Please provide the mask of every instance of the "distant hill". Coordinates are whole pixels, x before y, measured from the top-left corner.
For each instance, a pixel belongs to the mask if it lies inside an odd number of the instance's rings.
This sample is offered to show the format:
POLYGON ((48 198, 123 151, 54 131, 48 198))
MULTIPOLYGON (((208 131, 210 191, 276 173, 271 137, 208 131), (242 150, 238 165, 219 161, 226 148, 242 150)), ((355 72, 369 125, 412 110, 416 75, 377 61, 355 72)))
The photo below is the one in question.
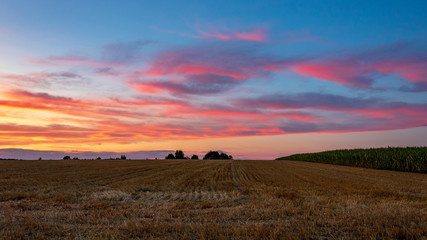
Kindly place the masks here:
POLYGON ((412 172, 427 173, 427 147, 408 147, 404 148, 400 147, 389 147, 387 148, 353 149, 337 150, 312 153, 296 154, 284 157, 277 158, 276 160, 286 160, 303 161, 323 163, 342 165, 369 168, 412 172))
POLYGON ((81 159, 95 159, 98 157, 104 159, 121 157, 119 156, 124 155, 129 159, 144 159, 148 158, 150 159, 159 158, 163 159, 165 154, 171 152, 171 150, 144 151, 126 152, 122 153, 114 152, 102 152, 80 151, 45 151, 25 149, 13 148, 9 148, 7 149, 0 149, 0 159, 15 159, 32 160, 36 160, 40 158, 40 156, 43 160, 47 160, 51 159, 54 160, 63 159, 63 157, 67 155, 73 158, 75 157, 81 159))

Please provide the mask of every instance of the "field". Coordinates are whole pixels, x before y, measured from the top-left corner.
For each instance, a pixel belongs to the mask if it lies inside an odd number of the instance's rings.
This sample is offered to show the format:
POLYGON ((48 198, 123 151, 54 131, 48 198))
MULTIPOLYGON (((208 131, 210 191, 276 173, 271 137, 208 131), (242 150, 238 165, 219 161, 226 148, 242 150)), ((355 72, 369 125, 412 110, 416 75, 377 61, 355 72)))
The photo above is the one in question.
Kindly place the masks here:
POLYGON ((427 239, 427 174, 399 172, 295 161, 167 160, 101 160, 97 161, 69 160, 65 161, 0 161, 0 239, 68 239, 281 239, 427 239))
POLYGON ((361 167, 379 169, 413 172, 427 173, 427 147, 408 147, 404 148, 400 147, 389 147, 387 148, 353 149, 337 150, 314 153, 297 154, 285 157, 278 158, 277 160, 285 160, 304 161, 325 163, 361 167))

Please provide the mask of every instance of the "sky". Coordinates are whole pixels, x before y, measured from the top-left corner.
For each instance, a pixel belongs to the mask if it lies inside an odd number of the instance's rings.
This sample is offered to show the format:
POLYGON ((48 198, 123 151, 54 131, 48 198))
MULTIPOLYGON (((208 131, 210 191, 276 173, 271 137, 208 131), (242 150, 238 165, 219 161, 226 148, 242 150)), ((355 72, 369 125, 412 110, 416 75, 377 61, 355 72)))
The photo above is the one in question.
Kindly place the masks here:
POLYGON ((427 1, 141 1, 38 1, 4 0, 0 7, 0 149, 15 149, 18 159, 25 153, 19 149, 43 151, 140 153, 139 157, 153 157, 149 153, 165 153, 181 148, 188 155, 205 153, 210 150, 222 151, 241 159, 271 159, 295 153, 335 149, 398 146, 427 146, 427 39, 427 1))

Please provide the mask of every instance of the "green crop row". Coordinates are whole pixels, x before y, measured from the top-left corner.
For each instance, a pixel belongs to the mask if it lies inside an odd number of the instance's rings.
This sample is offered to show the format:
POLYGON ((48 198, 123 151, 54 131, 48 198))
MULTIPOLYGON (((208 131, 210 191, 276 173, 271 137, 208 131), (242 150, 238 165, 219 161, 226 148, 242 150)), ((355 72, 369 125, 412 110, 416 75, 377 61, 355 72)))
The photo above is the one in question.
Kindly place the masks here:
POLYGON ((297 154, 279 158, 275 160, 289 160, 304 161, 343 165, 368 168, 412 172, 427 173, 427 147, 408 147, 404 148, 400 147, 390 147, 386 148, 354 149, 337 150, 314 153, 297 154))

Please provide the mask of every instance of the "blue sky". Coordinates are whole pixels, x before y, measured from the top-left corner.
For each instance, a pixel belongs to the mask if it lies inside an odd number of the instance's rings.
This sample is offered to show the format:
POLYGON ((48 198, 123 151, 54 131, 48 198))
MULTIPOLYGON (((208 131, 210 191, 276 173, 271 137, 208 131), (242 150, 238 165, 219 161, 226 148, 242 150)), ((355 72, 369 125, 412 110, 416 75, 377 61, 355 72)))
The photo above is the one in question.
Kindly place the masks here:
POLYGON ((3 1, 0 10, 0 111, 0 147, 66 151, 71 150, 124 152, 182 149, 195 152, 219 149, 244 158, 270 158, 299 151, 312 151, 348 147, 427 145, 426 138, 414 135, 412 129, 426 133, 427 115, 427 18, 425 1, 215 1, 208 2, 190 1, 3 1), (320 135, 332 143, 329 147, 305 143, 320 135), (358 137, 342 145, 342 135, 355 133, 358 137), (250 150, 252 144, 261 146, 264 150, 250 150), (384 141, 371 141, 373 134, 384 141), (390 134, 401 141, 390 140, 390 134), (291 147, 282 146, 291 142, 291 147))

